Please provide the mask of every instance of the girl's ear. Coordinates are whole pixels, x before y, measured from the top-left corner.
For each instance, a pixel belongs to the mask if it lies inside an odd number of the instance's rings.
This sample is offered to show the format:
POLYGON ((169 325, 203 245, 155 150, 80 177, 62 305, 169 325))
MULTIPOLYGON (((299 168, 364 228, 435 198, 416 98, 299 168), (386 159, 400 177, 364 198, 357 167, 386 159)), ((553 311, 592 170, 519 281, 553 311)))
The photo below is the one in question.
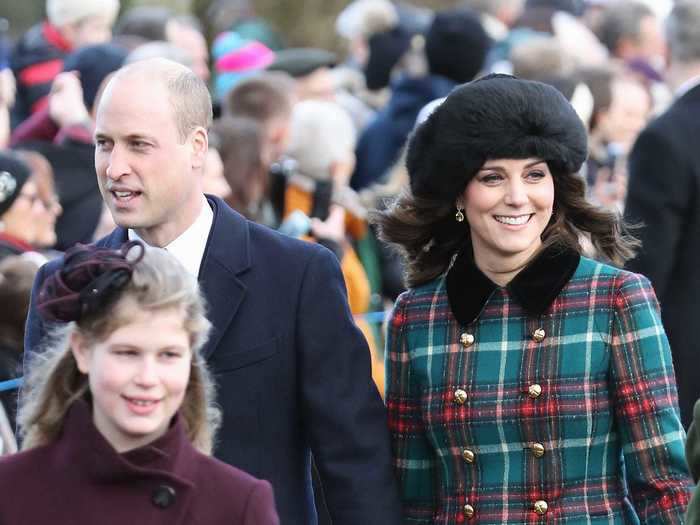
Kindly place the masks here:
POLYGON ((77 364, 79 370, 84 374, 88 374, 89 369, 88 362, 88 355, 89 351, 86 339, 80 331, 76 329, 71 333, 70 340, 70 347, 77 364))

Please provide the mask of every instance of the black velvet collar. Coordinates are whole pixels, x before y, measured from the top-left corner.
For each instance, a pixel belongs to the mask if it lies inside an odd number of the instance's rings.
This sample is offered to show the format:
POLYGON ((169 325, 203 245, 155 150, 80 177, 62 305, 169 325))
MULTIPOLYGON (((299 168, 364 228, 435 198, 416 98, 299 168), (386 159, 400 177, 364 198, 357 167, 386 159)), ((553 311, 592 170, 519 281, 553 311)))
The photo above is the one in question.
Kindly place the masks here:
MULTIPOLYGON (((541 251, 506 287, 509 292, 528 314, 538 316, 544 313, 573 275, 579 263, 580 255, 570 247, 550 246, 541 251)), ((462 250, 447 273, 446 286, 450 307, 455 317, 461 325, 471 324, 478 316, 489 298, 498 285, 491 281, 475 264, 470 246, 462 250)))

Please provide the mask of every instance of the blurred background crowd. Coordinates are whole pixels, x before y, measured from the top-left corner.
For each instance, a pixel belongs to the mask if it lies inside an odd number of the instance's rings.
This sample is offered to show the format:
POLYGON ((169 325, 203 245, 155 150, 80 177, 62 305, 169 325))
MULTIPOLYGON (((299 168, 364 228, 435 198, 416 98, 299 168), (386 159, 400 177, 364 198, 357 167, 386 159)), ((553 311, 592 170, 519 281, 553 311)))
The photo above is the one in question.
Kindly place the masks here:
MULTIPOLYGON (((694 35, 668 24, 671 0, 474 0, 394 2, 387 0, 257 2, 242 0, 197 0, 166 3, 108 0, 38 0, 31 2, 6 2, 0 12, 0 149, 0 381, 20 376, 23 326, 33 276, 41 262, 79 242, 91 242, 114 227, 102 203, 94 171, 92 126, 95 105, 105 78, 123 65, 158 55, 189 66, 209 84, 216 109, 205 173, 206 191, 219 196, 251 220, 329 247, 338 257, 347 284, 350 306, 373 352, 373 377, 383 392, 382 318, 403 288, 401 260, 378 240, 367 216, 403 189, 408 178, 402 159, 403 146, 412 129, 455 86, 494 71, 549 83, 561 91, 570 101, 589 130, 589 158, 581 174, 588 182, 588 197, 597 204, 623 213, 631 193, 628 157, 639 135, 651 120, 668 109, 682 84, 700 73, 687 65, 700 59, 700 23, 694 35)), ((0 392, 13 426, 13 391, 0 392)), ((673 225, 680 236, 687 223, 681 220, 673 225)), ((682 400, 688 380, 679 377, 682 400)), ((668 330, 672 348, 679 337, 668 330)), ((700 16, 700 3, 687 16, 700 16)), ((656 289, 664 308, 664 293, 656 289)))

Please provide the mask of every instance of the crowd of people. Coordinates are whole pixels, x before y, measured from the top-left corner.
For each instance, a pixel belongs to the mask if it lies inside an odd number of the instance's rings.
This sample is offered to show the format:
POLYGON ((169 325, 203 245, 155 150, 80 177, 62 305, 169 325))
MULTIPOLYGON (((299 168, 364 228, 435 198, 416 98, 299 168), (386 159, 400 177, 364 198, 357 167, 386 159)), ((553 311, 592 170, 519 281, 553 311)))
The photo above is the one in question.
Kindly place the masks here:
POLYGON ((0 47, 0 135, 0 524, 80 523, 402 524, 527 523, 700 523, 700 496, 692 497, 700 471, 700 380, 694 370, 693 326, 700 311, 700 156, 693 142, 700 115, 700 0, 657 2, 637 0, 461 0, 439 11, 403 2, 353 0, 338 14, 335 27, 341 52, 293 46, 245 0, 213 0, 204 20, 154 5, 120 9, 119 0, 46 0, 46 18, 0 47))

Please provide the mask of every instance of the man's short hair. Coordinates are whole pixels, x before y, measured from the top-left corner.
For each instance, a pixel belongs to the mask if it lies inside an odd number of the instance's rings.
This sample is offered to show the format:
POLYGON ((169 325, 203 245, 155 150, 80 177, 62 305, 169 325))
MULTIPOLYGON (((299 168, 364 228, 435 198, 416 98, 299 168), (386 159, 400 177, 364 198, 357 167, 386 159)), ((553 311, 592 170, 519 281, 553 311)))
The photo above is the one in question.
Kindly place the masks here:
POLYGON ((112 83, 119 81, 127 82, 134 77, 146 82, 159 83, 166 88, 173 111, 173 116, 179 137, 183 143, 195 128, 200 127, 208 130, 213 120, 213 114, 211 98, 206 84, 189 68, 174 61, 159 57, 139 61, 128 65, 117 71, 104 90, 109 90, 112 83))
POLYGON ((673 8, 666 21, 666 36, 672 59, 681 62, 691 62, 700 60, 700 5, 697 1, 683 0, 677 0, 673 8))
POLYGON ((195 73, 188 69, 172 76, 166 80, 166 85, 170 94, 174 112, 174 116, 179 135, 183 142, 189 135, 197 126, 207 129, 211 126, 213 115, 211 97, 206 85, 195 73))
POLYGON ((283 72, 263 72, 242 80, 230 91, 226 98, 224 110, 227 115, 248 117, 256 120, 262 124, 267 123, 278 116, 287 117, 291 112, 293 103, 294 81, 290 76, 283 72))
POLYGON ((606 5, 602 13, 600 22, 598 28, 598 36, 600 40, 613 55, 615 53, 620 42, 624 38, 635 40, 639 38, 641 30, 641 23, 644 18, 654 15, 653 11, 646 4, 633 0, 619 0, 606 5))

